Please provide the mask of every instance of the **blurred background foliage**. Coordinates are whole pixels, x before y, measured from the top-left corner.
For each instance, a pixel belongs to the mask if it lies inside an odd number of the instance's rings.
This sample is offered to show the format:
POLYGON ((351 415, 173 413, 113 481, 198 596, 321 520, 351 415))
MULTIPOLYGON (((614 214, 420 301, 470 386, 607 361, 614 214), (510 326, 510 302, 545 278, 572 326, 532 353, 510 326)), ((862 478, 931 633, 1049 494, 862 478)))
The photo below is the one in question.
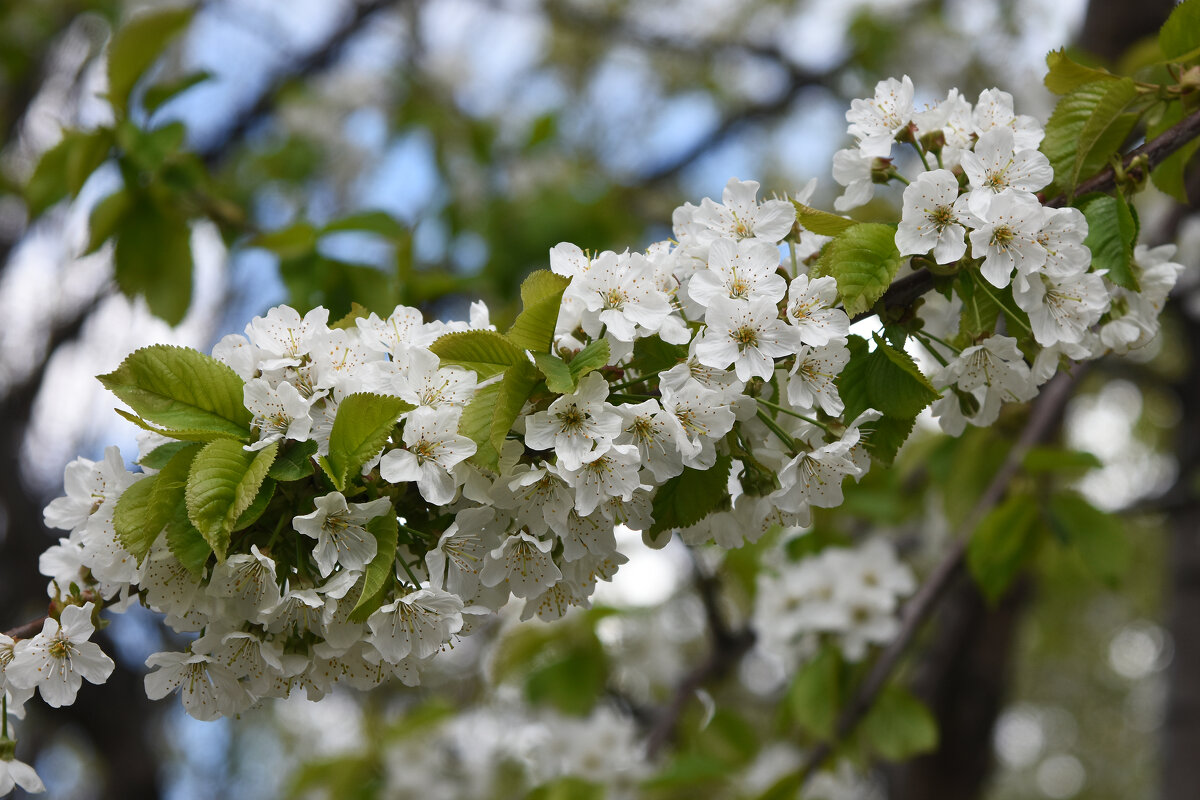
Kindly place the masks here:
MULTIPOLYGON (((69 458, 134 441, 92 379, 140 345, 162 340, 205 349, 275 303, 387 312, 398 303, 418 306, 431 318, 465 318, 470 299, 485 298, 497 323, 512 319, 519 282, 560 240, 595 249, 637 248, 668 236, 674 207, 718 194, 729 176, 758 179, 769 193, 794 192, 816 177, 818 206, 831 201, 830 155, 844 144, 844 109, 886 76, 911 74, 925 103, 958 86, 968 98, 994 85, 1014 93, 1019 111, 1045 118, 1054 101, 1041 84, 1045 52, 1069 43, 1082 61, 1141 63, 1171 1, 783 0, 448 0, 431 4, 398 0, 207 0, 191 5, 115 0, 41 0, 0 5, 0 465, 0 630, 39 616, 45 592, 36 557, 51 541, 40 518, 69 458)), ((1181 242, 1186 273, 1161 337, 1137 358, 1102 364, 1084 381, 1064 420, 1053 476, 1026 464, 1027 493, 1074 487, 1099 507, 1123 512, 1114 550, 1083 559, 1043 530, 1034 569, 991 606, 965 581, 956 585, 901 677, 937 717, 941 743, 917 760, 891 767, 876 757, 930 750, 924 731, 868 734, 847 751, 868 779, 837 798, 1193 798, 1200 789, 1200 528, 1195 467, 1200 440, 1194 287, 1199 233, 1193 207, 1150 192, 1140 200, 1145 239, 1181 242)), ((421 751, 454 721, 496 702, 578 716, 611 708, 650 729, 694 664, 711 664, 705 704, 687 703, 671 744, 629 790, 645 797, 795 797, 784 775, 824 725, 804 683, 755 658, 741 633, 768 540, 719 557, 678 547, 640 556, 598 607, 554 625, 506 625, 463 644, 454 668, 421 691, 281 704, 215 725, 188 721, 174 704, 150 705, 141 690, 141 663, 165 635, 147 615, 129 614, 107 630, 121 666, 110 685, 53 714, 36 707, 22 728, 22 757, 35 761, 54 798, 408 796, 389 762, 421 751)), ((1019 412, 954 441, 922 428, 892 469, 873 472, 789 554, 886 531, 920 571, 932 563, 1019 422, 1019 412)), ((585 777, 535 785, 516 764, 500 768, 499 797, 600 797, 585 777)), ((860 219, 898 206, 898 194, 882 192, 860 219)))

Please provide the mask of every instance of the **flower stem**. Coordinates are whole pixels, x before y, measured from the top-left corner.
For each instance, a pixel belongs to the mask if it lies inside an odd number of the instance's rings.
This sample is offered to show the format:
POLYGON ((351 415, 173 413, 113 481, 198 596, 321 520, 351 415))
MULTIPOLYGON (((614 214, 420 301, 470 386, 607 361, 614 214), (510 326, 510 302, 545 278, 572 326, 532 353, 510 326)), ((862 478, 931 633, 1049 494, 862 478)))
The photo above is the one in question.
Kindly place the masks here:
POLYGON ((420 582, 414 574, 404 558, 398 558, 398 560, 405 572, 413 583, 414 588, 419 589, 420 587, 420 582))
POLYGON ((669 368, 665 368, 645 373, 640 377, 632 379, 620 383, 609 385, 609 392, 618 392, 623 389, 636 385, 653 377, 669 368))
POLYGON ((784 413, 812 424, 820 428, 829 434, 833 433, 830 427, 814 418, 799 413, 793 410, 766 400, 760 398, 756 398, 757 402, 779 412, 784 413))
POLYGON ((794 440, 779 426, 777 422, 768 415, 762 409, 758 409, 757 415, 763 422, 788 448, 790 453, 794 453, 797 449, 794 440))
POLYGON ((937 361, 944 367, 948 367, 948 362, 931 344, 930 339, 917 332, 912 334, 937 361))
POLYGON ((4 691, 0 690, 0 739, 8 739, 7 703, 7 697, 4 691))
POLYGON ((1006 317, 1014 321, 1032 335, 1034 331, 1023 321, 1014 315, 1010 309, 993 293, 992 288, 986 279, 981 279, 975 281, 976 286, 983 289, 986 294, 1002 309, 1006 317))
POLYGON ((925 150, 915 141, 911 143, 916 150, 921 161, 926 171, 931 171, 927 160, 925 150))

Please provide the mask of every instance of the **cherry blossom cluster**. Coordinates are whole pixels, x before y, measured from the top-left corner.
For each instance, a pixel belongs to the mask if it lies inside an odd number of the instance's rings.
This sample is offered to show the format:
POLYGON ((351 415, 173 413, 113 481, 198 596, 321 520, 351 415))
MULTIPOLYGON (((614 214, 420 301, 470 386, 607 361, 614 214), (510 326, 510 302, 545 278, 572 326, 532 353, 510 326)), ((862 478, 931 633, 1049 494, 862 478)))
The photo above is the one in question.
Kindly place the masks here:
MULTIPOLYGON (((43 631, 25 641, 0 641, 0 685, 14 717, 34 690, 53 706, 72 703, 82 681, 104 682, 114 665, 90 640, 103 607, 119 612, 136 599, 188 638, 184 650, 152 654, 144 687, 152 699, 178 691, 187 712, 203 720, 238 713, 264 698, 323 697, 336 682, 367 690, 393 677, 413 686, 425 666, 515 598, 523 616, 552 620, 580 605, 628 559, 616 549, 615 526, 637 530, 656 548, 676 534, 687 544, 734 548, 774 530, 808 527, 812 509, 841 505, 844 479, 867 473, 887 422, 907 436, 917 411, 896 421, 886 391, 872 409, 842 374, 856 358, 868 381, 880 353, 917 388, 947 431, 994 422, 1004 401, 1028 401, 1061 363, 1142 345, 1157 329, 1157 315, 1179 271, 1167 247, 1133 252, 1135 291, 1094 270, 1081 211, 1047 207, 1035 193, 1054 179, 1035 121, 1014 114, 1009 95, 990 89, 973 106, 955 92, 932 108, 916 112, 910 80, 880 82, 873 99, 855 101, 847 116, 857 147, 837 153, 832 171, 846 191, 835 205, 840 212, 868 201, 877 183, 907 182, 893 251, 950 278, 954 285, 870 343, 851 334, 844 276, 828 257, 831 242, 803 225, 815 182, 794 198, 760 199, 757 182, 732 179, 721 196, 675 210, 672 238, 639 252, 586 251, 568 242, 554 247, 529 303, 552 298, 543 338, 535 309, 502 335, 479 302, 466 322, 426 322, 418 308, 398 307, 389 316, 355 314, 331 325, 328 311, 277 307, 214 346, 211 366, 240 388, 238 409, 211 402, 234 431, 156 430, 142 440, 139 471, 130 471, 115 447, 99 463, 79 458, 65 469, 65 495, 46 507, 46 524, 70 532, 41 557, 53 603, 43 631), (188 465, 199 440, 242 470, 221 497, 188 465), (152 528, 133 536, 146 547, 135 554, 118 530, 122 497, 152 528), (910 181, 891 162, 895 146, 911 145, 924 169, 910 181), (387 412, 377 439, 348 420, 364 407, 387 412), (926 377, 907 353, 922 349, 941 366, 926 377), (153 504, 175 492, 181 497, 178 513, 153 504), (991 316, 979 312, 983 297, 995 303, 991 316)), ((790 654, 823 636, 855 661, 894 633, 897 602, 913 590, 913 576, 882 541, 856 550, 832 549, 764 576, 757 607, 764 648, 790 654)))
POLYGON ((864 657, 870 645, 886 645, 895 635, 899 626, 896 613, 901 600, 916 589, 916 580, 910 568, 898 559, 891 544, 884 539, 875 539, 855 548, 831 547, 800 561, 779 560, 777 569, 767 567, 760 573, 754 613, 755 628, 759 633, 757 645, 763 653, 778 660, 792 668, 812 655, 823 641, 834 641, 849 662, 857 662, 864 657))
POLYGON ((1033 117, 1015 114, 1011 94, 995 89, 984 90, 974 106, 955 89, 935 105, 918 111, 910 78, 880 81, 873 98, 854 100, 846 118, 857 147, 840 150, 834 157, 833 176, 845 189, 834 205, 843 212, 871 201, 876 185, 896 179, 906 184, 895 242, 900 254, 924 258, 933 270, 948 275, 959 269, 977 270, 982 280, 973 284, 991 303, 1004 304, 1000 290, 1011 290, 1011 301, 1027 315, 1026 331, 1034 341, 1018 348, 1020 330, 987 331, 988 338, 951 345, 927 336, 920 341, 944 366, 930 378, 945 394, 932 408, 943 429, 957 436, 968 423, 985 427, 996 420, 1003 402, 1027 402, 1056 371, 1062 358, 1083 361, 1111 352, 1123 353, 1146 344, 1157 334, 1159 313, 1183 266, 1170 261, 1175 247, 1135 248, 1132 267, 1134 290, 1095 269, 1087 246, 1088 222, 1079 208, 1045 206, 1037 193, 1052 185, 1055 174, 1047 157, 1037 149, 1045 132, 1033 117), (915 151, 921 171, 911 178, 902 175, 892 161, 907 144, 915 151), (1028 364, 1026 356, 1034 342, 1038 348, 1028 364))

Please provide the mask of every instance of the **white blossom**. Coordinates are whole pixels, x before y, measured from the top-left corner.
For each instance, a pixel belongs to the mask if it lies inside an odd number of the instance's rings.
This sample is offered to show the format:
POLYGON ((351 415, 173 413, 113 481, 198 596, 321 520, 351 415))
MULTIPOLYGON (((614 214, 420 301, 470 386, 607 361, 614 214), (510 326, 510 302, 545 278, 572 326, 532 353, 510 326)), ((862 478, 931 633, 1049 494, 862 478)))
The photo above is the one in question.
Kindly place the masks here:
POLYGON ((68 606, 62 610, 60 620, 49 617, 45 620, 41 631, 32 638, 19 641, 13 649, 13 658, 5 669, 5 681, 19 688, 31 689, 36 688, 48 705, 55 708, 72 704, 84 679, 94 684, 104 684, 116 665, 97 645, 89 640, 95 629, 91 619, 95 604, 89 602, 81 606, 68 606))

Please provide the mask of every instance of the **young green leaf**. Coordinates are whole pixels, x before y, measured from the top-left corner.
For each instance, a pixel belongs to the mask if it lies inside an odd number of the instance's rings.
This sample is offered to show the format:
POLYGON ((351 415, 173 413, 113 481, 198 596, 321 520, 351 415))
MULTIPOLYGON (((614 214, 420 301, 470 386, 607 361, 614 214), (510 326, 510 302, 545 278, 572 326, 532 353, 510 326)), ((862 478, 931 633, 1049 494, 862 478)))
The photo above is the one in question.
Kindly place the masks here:
POLYGON ((114 252, 115 279, 120 289, 128 297, 144 296, 152 313, 174 326, 183 320, 191 301, 193 264, 190 227, 187 220, 173 208, 157 202, 145 194, 140 194, 132 200, 116 228, 116 246, 114 252))
POLYGON ((191 522, 187 515, 187 510, 185 504, 180 504, 174 511, 166 526, 166 541, 169 549, 188 571, 198 578, 203 575, 204 567, 209 557, 213 552, 212 548, 201 533, 191 522))
MULTIPOLYGON (((1185 205, 1189 202, 1185 181, 1185 170, 1200 146, 1200 139, 1194 138, 1161 162, 1151 173, 1151 179, 1157 188, 1185 205)), ((1156 120, 1147 125, 1146 137, 1148 141, 1156 138, 1175 125, 1182 121, 1185 115, 1184 103, 1176 101, 1168 104, 1163 114, 1156 120)))
POLYGON ((552 354, 535 352, 533 356, 538 368, 545 377, 547 388, 552 392, 559 394, 568 394, 576 390, 576 380, 566 362, 552 354))
POLYGON ((1176 6, 1160 30, 1158 38, 1160 48, 1167 61, 1190 61, 1200 55, 1200 0, 1185 0, 1176 6))
POLYGON ((1100 580, 1110 585, 1116 585, 1127 573, 1133 547, 1119 519, 1113 515, 1099 510, 1077 493, 1055 493, 1050 500, 1048 510, 1051 525, 1079 555, 1085 566, 1100 580))
POLYGON ((895 230, 892 226, 876 223, 858 223, 842 232, 826 245, 813 271, 813 277, 834 276, 846 312, 852 317, 868 311, 889 287, 904 260, 900 255, 895 244, 895 230))
POLYGON ((155 486, 159 476, 155 475, 141 479, 130 486, 121 494, 114 511, 113 522, 117 537, 121 544, 140 564, 165 526, 174 510, 173 506, 163 507, 155 502, 155 486))
POLYGON ((252 247, 258 247, 272 251, 283 259, 293 259, 302 257, 314 251, 317 245, 318 235, 316 229, 310 224, 306 222, 299 222, 290 226, 258 235, 249 241, 248 245, 252 247))
POLYGON ((172 441, 159 446, 141 458, 137 463, 146 468, 160 470, 167 464, 176 453, 185 448, 194 446, 194 444, 186 441, 172 441))
POLYGON ((348 481, 356 477, 364 464, 380 452, 401 415, 416 407, 397 397, 367 393, 356 393, 345 398, 339 405, 330 436, 329 453, 326 460, 334 486, 340 491, 346 487, 348 481))
POLYGON ((659 534, 667 530, 690 527, 703 519, 728 497, 727 486, 731 457, 727 455, 720 455, 712 468, 706 470, 687 468, 679 475, 665 482, 657 491, 652 506, 654 522, 648 532, 651 539, 656 539, 659 534))
POLYGON ((310 440, 302 442, 287 440, 282 443, 279 454, 268 472, 268 476, 278 481, 288 482, 302 479, 312 474, 313 470, 313 457, 316 453, 318 448, 317 442, 310 440))
POLYGON ((477 445, 477 451, 469 460, 476 465, 495 472, 498 467, 500 450, 520 411, 538 381, 538 372, 527 361, 508 368, 500 381, 477 391, 475 396, 464 410, 459 427, 460 433, 472 439, 477 445))
POLYGON ((267 475, 248 507, 239 515, 232 528, 234 532, 245 530, 255 523, 265 512, 273 497, 276 486, 276 482, 267 475))
POLYGON ((824 236, 838 236, 857 223, 853 220, 838 216, 825 211, 807 206, 797 201, 793 201, 797 215, 797 223, 805 229, 813 233, 824 236))
POLYGON ((937 722, 930 710, 907 690, 899 686, 891 685, 884 689, 871 707, 861 724, 859 734, 866 747, 888 761, 903 761, 937 748, 939 737, 937 722))
POLYGON ((1046 60, 1048 71, 1044 79, 1045 86, 1052 92, 1059 95, 1064 95, 1085 84, 1100 80, 1120 80, 1120 76, 1115 75, 1105 69, 1083 65, 1075 61, 1066 54, 1065 50, 1061 49, 1047 53, 1046 60))
POLYGON ((792 717, 801 728, 815 736, 827 740, 834 735, 837 716, 840 709, 844 680, 842 659, 837 649, 831 645, 826 645, 819 650, 816 656, 798 670, 787 691, 786 703, 792 717))
POLYGON ((386 212, 382 211, 364 211, 332 221, 322 229, 321 234, 325 234, 350 231, 371 233, 392 240, 401 240, 407 238, 410 234, 409 229, 401 222, 386 212))
POLYGON ((114 372, 97 377, 103 385, 145 419, 169 429, 212 433, 243 439, 249 439, 251 415, 243 403, 243 381, 232 369, 215 359, 191 349, 166 345, 154 345, 134 351, 114 372))
POLYGON ((113 144, 113 131, 108 128, 98 128, 92 131, 66 131, 59 142, 42 155, 25 188, 25 199, 30 220, 36 219, 48 208, 64 198, 77 196, 86 180, 107 158, 113 144))
POLYGON ((1132 255, 1137 235, 1137 226, 1130 209, 1123 196, 1099 195, 1085 202, 1081 207, 1089 225, 1085 244, 1091 251, 1094 268, 1108 270, 1106 277, 1115 284, 1138 292, 1138 282, 1132 268, 1132 255))
POLYGON ((89 238, 84 255, 90 254, 96 251, 119 230, 134 203, 132 194, 127 190, 122 188, 98 202, 93 208, 89 217, 89 238))
POLYGON ((116 31, 109 46, 108 61, 108 98, 118 117, 124 116, 130 95, 139 78, 157 59, 171 39, 183 30, 190 23, 195 9, 186 7, 175 7, 155 10, 135 16, 116 31))
POLYGON ((575 384, 585 375, 607 365, 610 357, 610 347, 607 339, 599 339, 587 345, 572 358, 568 366, 575 384))
POLYGON ((481 380, 499 374, 512 365, 529 363, 525 353, 503 336, 493 331, 480 330, 444 334, 430 345, 430 350, 438 356, 443 366, 455 365, 475 371, 481 380))
POLYGON ((185 495, 189 519, 210 545, 220 561, 224 561, 232 532, 240 516, 253 502, 277 453, 278 443, 274 442, 258 452, 245 450, 240 442, 228 439, 220 439, 206 445, 196 455, 191 465, 185 495))
POLYGON ((521 285, 522 310, 512 326, 505 335, 517 348, 534 352, 550 352, 563 294, 571 280, 547 270, 537 270, 530 274, 521 285))
POLYGON ((382 605, 382 597, 380 591, 394 574, 398 542, 398 521, 395 513, 388 513, 370 520, 365 526, 375 537, 377 545, 377 553, 365 569, 363 587, 358 600, 350 615, 350 622, 365 622, 370 615, 382 605))
POLYGON ((1039 520, 1037 504, 1029 497, 1013 495, 986 516, 969 540, 967 552, 967 565, 976 582, 989 602, 996 602, 1035 552, 1044 532, 1039 520))
POLYGON ((1049 159, 1055 175, 1054 188, 1071 195, 1082 177, 1088 176, 1102 168, 1117 151, 1136 123, 1138 114, 1127 113, 1138 96, 1137 88, 1132 79, 1122 78, 1118 80, 1097 80, 1080 86, 1061 98, 1047 123, 1041 150, 1049 159))
POLYGON ((189 89, 214 77, 210 72, 202 70, 187 74, 175 79, 148 87, 143 95, 142 104, 147 114, 151 115, 161 106, 189 89))
POLYGON ((875 350, 868 352, 867 342, 860 337, 851 335, 847 342, 852 356, 839 377, 839 392, 845 404, 845 417, 851 421, 869 408, 873 408, 885 415, 902 419, 913 417, 940 396, 907 353, 877 338, 875 350))

